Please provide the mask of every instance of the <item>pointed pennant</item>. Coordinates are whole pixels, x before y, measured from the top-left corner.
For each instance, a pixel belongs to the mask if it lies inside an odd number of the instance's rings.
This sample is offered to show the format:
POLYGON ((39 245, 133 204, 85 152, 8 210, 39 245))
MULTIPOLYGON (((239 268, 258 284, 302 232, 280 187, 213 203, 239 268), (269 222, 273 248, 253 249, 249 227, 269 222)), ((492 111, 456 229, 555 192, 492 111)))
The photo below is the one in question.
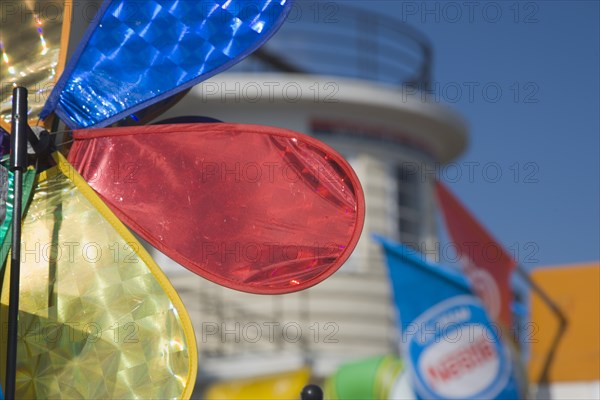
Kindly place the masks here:
MULTIPOLYGON (((12 229, 12 216, 14 196, 14 182, 13 173, 2 163, 0 166, 0 252, 0 277, 2 274, 6 258, 11 246, 12 229)), ((35 176, 34 170, 27 170, 24 175, 23 180, 23 194, 22 198, 23 212, 30 197, 31 192, 35 176)), ((0 294, 2 289, 0 286, 0 294)))
POLYGON ((440 182, 436 182, 436 191, 443 213, 447 228, 454 243, 466 273, 473 284, 475 292, 480 296, 492 318, 501 322, 507 327, 511 327, 511 303, 510 274, 516 263, 512 258, 450 191, 447 187, 440 182))
POLYGON ((307 288, 323 280, 337 270, 349 256, 358 241, 364 220, 364 200, 359 181, 351 167, 337 152, 313 138, 287 130, 264 126, 217 123, 148 126, 76 131, 69 159, 121 220, 161 251, 190 270, 219 284, 242 291, 265 294, 289 293, 307 288))
POLYGON ((33 1, 11 0, 2 0, 0 11, 1 16, 0 33, 0 81, 2 86, 0 97, 0 126, 10 132, 12 100, 12 87, 17 85, 26 87, 30 94, 28 100, 30 120, 33 124, 36 120, 63 69, 65 63, 71 22, 72 2, 61 0, 39 0, 33 1))
POLYGON ((509 350, 501 340, 502 331, 492 323, 479 299, 473 295, 468 281, 456 271, 431 264, 424 260, 422 255, 409 248, 378 237, 384 248, 402 335, 400 346, 408 364, 414 389, 419 399, 514 399, 522 397, 518 387, 509 350))
MULTIPOLYGON (((197 365, 197 353, 193 331, 188 315, 173 287, 141 246, 62 156, 54 154, 58 166, 39 175, 23 224, 19 322, 19 339, 17 353, 17 398, 75 398, 96 399, 119 398, 188 398, 193 388, 197 365)), ((2 314, 6 312, 8 291, 6 286, 1 298, 2 314)), ((0 370, 4 369, 5 361, 0 359, 0 370)), ((8 285, 8 275, 3 282, 8 285)), ((0 338, 7 338, 4 331, 0 338)))
POLYGON ((97 127, 106 126, 206 79, 230 67, 258 48, 275 33, 284 20, 291 6, 291 0, 219 0, 201 1, 179 0, 106 0, 48 101, 41 115, 42 119, 55 111, 70 128, 97 127))

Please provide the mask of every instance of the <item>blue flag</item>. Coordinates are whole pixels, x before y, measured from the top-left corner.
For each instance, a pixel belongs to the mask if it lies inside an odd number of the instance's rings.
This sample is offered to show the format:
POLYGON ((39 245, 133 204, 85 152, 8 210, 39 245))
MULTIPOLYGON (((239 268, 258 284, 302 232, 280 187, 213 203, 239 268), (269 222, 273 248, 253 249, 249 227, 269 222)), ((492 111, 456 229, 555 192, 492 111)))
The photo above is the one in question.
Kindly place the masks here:
POLYGON ((43 120, 54 111, 71 129, 106 126, 142 109, 163 100, 208 78, 234 65, 258 48, 274 34, 285 19, 291 7, 291 0, 105 0, 101 8, 48 100, 40 116, 43 120))
POLYGON ((491 322, 481 302, 473 293, 467 279, 458 272, 432 264, 424 260, 421 253, 377 236, 377 239, 384 247, 402 335, 400 349, 408 364, 415 392, 420 399, 518 399, 519 394, 510 353, 501 340, 501 330, 491 322))

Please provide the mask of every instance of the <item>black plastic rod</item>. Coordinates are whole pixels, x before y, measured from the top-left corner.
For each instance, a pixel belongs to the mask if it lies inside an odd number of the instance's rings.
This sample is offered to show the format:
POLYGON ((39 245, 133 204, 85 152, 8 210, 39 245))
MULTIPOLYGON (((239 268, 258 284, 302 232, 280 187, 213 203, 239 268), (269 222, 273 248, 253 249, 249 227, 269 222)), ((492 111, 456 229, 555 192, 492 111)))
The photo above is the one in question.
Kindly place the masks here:
POLYGON ((13 89, 11 146, 10 163, 10 169, 14 175, 14 187, 12 233, 11 259, 8 313, 8 326, 5 392, 5 400, 15 400, 15 395, 17 359, 18 321, 20 274, 21 240, 23 174, 27 167, 27 137, 28 133, 27 100, 27 89, 23 87, 17 87, 13 89))

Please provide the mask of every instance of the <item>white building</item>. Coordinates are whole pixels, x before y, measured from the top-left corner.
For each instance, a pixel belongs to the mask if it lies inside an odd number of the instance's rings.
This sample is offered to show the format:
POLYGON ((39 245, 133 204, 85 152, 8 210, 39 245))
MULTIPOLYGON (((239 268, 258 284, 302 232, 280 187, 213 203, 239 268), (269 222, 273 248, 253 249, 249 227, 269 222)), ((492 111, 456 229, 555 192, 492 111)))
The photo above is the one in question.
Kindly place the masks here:
POLYGON ((228 73, 223 73, 192 89, 181 102, 160 118, 191 115, 210 116, 224 121, 279 126, 312 135, 329 144, 347 158, 360 178, 366 196, 367 214, 362 238, 350 260, 333 276, 313 288, 294 294, 275 296, 250 295, 221 287, 180 268, 154 252, 158 264, 162 266, 181 295, 195 325, 200 355, 199 380, 208 378, 225 379, 290 369, 310 362, 316 376, 327 376, 341 362, 365 356, 395 352, 397 334, 389 284, 382 254, 369 235, 377 233, 410 243, 418 243, 432 250, 437 239, 432 182, 438 167, 458 156, 467 144, 467 127, 460 115, 428 99, 421 89, 428 89, 431 51, 425 39, 400 23, 376 16, 336 8, 336 13, 330 15, 322 8, 322 18, 312 18, 313 11, 299 2, 300 18, 296 9, 283 29, 255 55, 228 73), (328 24, 328 15, 337 22, 328 24))

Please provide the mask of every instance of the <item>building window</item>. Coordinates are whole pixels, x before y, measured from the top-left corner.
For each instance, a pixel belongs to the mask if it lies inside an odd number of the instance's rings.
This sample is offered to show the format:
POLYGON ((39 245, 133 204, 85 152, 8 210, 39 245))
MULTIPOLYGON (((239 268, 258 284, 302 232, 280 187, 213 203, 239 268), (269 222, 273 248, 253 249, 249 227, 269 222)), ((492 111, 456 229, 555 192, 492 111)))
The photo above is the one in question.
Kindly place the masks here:
POLYGON ((398 211, 398 216, 397 223, 400 241, 409 246, 418 246, 420 231, 419 221, 420 197, 419 175, 414 163, 402 163, 396 167, 397 192, 396 199, 398 211))

